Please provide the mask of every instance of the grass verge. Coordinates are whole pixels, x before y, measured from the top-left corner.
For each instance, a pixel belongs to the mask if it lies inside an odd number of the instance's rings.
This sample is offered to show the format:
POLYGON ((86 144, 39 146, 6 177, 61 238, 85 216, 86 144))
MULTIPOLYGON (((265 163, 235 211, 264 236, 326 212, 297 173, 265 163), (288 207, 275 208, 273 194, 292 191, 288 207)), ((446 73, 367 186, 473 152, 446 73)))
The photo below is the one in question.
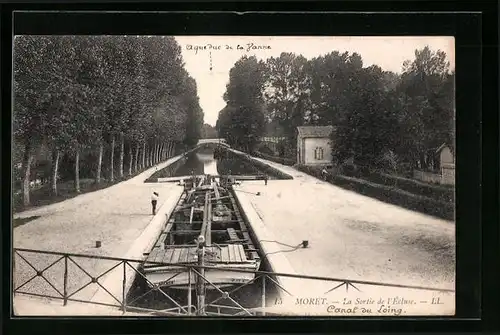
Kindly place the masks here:
POLYGON ((23 225, 31 221, 39 218, 41 216, 29 216, 31 217, 22 218, 18 218, 13 220, 13 228, 15 228, 23 225))
POLYGON ((260 161, 252 158, 250 155, 242 153, 237 153, 233 151, 226 150, 227 158, 231 159, 231 157, 236 157, 243 160, 248 162, 255 166, 260 172, 267 174, 271 176, 276 176, 277 179, 288 180, 293 179, 293 177, 279 170, 272 167, 271 166, 260 161))
POLYGON ((257 151, 256 151, 251 155, 277 163, 289 166, 293 166, 296 163, 295 160, 283 157, 279 157, 270 155, 257 151))
POLYGON ((30 191, 30 206, 23 206, 23 193, 13 194, 12 198, 13 204, 12 202, 13 213, 17 213, 41 206, 44 206, 60 202, 73 198, 79 195, 96 191, 109 187, 132 178, 151 168, 150 166, 130 174, 124 173, 123 178, 115 177, 114 181, 104 178, 102 178, 100 183, 96 183, 94 178, 84 178, 80 179, 80 193, 75 192, 74 181, 72 180, 59 182, 57 185, 57 195, 54 195, 49 184, 45 184, 40 187, 30 191))
POLYGON ((453 186, 443 185, 434 185, 411 179, 377 172, 362 173, 358 172, 357 173, 351 172, 343 172, 344 176, 365 180, 378 184, 396 188, 418 195, 434 199, 434 200, 451 203, 454 203, 455 197, 455 190, 453 186))
POLYGON ((174 176, 177 169, 185 163, 187 157, 183 157, 178 160, 174 162, 166 167, 157 171, 144 181, 146 183, 156 183, 158 178, 166 178, 174 176))
MULTIPOLYGON (((455 220, 455 205, 453 201, 443 201, 433 198, 409 192, 398 187, 379 184, 374 182, 358 178, 340 175, 331 175, 327 177, 327 181, 342 188, 377 199, 381 201, 433 216, 448 220, 455 220)), ((301 171, 317 178, 321 178, 321 169, 297 164, 296 168, 301 171)))
POLYGON ((116 178, 113 182, 106 179, 101 179, 101 183, 97 184, 94 179, 80 179, 80 193, 75 192, 74 181, 72 180, 57 183, 57 195, 54 195, 49 184, 45 184, 38 188, 30 191, 30 206, 24 206, 23 201, 23 194, 21 193, 13 195, 13 213, 16 213, 31 209, 36 207, 49 205, 67 200, 82 194, 93 192, 98 190, 106 188, 131 178, 143 172, 141 171, 122 178, 116 178))

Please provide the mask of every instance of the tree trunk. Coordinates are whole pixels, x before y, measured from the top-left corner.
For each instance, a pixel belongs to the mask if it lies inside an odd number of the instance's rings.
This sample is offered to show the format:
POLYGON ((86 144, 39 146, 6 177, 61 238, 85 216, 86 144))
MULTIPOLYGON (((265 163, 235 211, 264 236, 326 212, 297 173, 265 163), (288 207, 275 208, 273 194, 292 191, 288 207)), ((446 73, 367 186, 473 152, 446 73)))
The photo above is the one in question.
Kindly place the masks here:
POLYGON ((171 158, 172 157, 173 157, 175 153, 175 142, 172 141, 170 144, 169 154, 171 158))
POLYGON ((153 150, 153 165, 156 165, 157 160, 156 155, 158 152, 158 144, 155 140, 151 149, 153 150))
POLYGON ((165 161, 165 144, 166 143, 162 142, 161 147, 161 160, 162 162, 165 161))
POLYGON ((148 150, 148 167, 151 167, 152 166, 153 158, 153 144, 150 144, 148 150))
POLYGON ((124 174, 124 135, 122 132, 120 135, 120 152, 119 171, 119 177, 122 178, 123 178, 124 174))
POLYGON ((110 181, 113 182, 114 180, 114 154, 115 138, 113 134, 112 137, 111 149, 110 162, 110 181))
POLYGON ((56 149, 53 152, 52 158, 51 175, 51 187, 52 193, 53 195, 57 195, 57 185, 58 171, 58 167, 60 155, 60 151, 56 149))
POLYGON ((153 161, 152 156, 152 152, 153 144, 151 143, 149 143, 148 150, 148 167, 151 167, 153 161))
POLYGON ((23 163, 24 174, 23 187, 23 200, 24 206, 29 206, 30 204, 30 185, 31 169, 31 165, 34 158, 32 153, 31 152, 31 146, 28 144, 26 144, 25 149, 25 153, 23 163))
POLYGON ((134 164, 134 171, 137 172, 138 170, 139 164, 138 162, 139 158, 139 154, 140 146, 139 142, 137 142, 136 147, 135 157, 134 164))
POLYGON ((157 153, 158 157, 158 162, 159 164, 162 160, 161 154, 162 148, 162 143, 160 142, 158 142, 158 151, 157 149, 158 155, 157 153))
POLYGON ((157 142, 155 142, 155 160, 154 164, 156 165, 160 159, 160 157, 158 155, 158 151, 160 147, 160 145, 157 140, 157 142))
POLYGON ((74 182, 75 192, 80 193, 80 188, 79 169, 79 157, 80 159, 79 149, 76 149, 75 156, 75 177, 74 182))
POLYGON ((99 146, 99 152, 97 165, 97 169, 95 182, 98 184, 101 182, 102 161, 103 157, 103 151, 104 149, 102 141, 99 146))
POLYGON ((134 159, 133 158, 133 152, 132 145, 130 142, 129 147, 129 164, 128 175, 131 176, 132 174, 132 168, 134 159))
POLYGON ((156 164, 158 161, 157 153, 158 151, 158 143, 155 141, 153 148, 153 165, 157 165, 156 164))
POLYGON ((141 170, 145 168, 146 160, 145 161, 146 157, 146 141, 143 142, 142 157, 141 170))

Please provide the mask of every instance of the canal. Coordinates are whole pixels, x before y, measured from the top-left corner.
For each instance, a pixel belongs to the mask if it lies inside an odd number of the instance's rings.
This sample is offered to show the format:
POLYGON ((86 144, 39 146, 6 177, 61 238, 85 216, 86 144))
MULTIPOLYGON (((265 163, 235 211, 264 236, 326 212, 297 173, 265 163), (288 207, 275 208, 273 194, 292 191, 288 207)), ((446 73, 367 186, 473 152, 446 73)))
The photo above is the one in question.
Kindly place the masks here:
POLYGON ((157 182, 157 178, 163 178, 185 176, 193 174, 230 175, 267 175, 268 179, 291 179, 291 177, 266 165, 254 161, 252 162, 246 158, 228 151, 224 151, 223 157, 214 158, 214 149, 209 147, 202 147, 190 153, 176 162, 165 168, 156 172, 144 182, 157 182))
MULTIPOLYGON (((267 175, 269 179, 285 179, 289 177, 267 166, 255 164, 247 159, 226 150, 221 157, 214 158, 214 149, 209 147, 201 147, 168 167, 154 173, 146 182, 157 182, 157 178, 176 177, 197 174, 225 175, 229 174, 236 175, 267 175)), ((131 306, 151 309, 160 311, 173 308, 177 305, 188 306, 188 295, 186 291, 166 288, 162 288, 162 292, 158 290, 151 290, 144 278, 138 274, 127 296, 127 300, 131 306)), ((227 306, 231 308, 215 307, 207 308, 206 312, 217 313, 218 310, 225 315, 233 315, 243 311, 233 302, 235 301, 241 306, 249 309, 261 307, 263 298, 262 293, 263 284, 261 278, 252 283, 242 287, 230 294, 234 301, 228 298, 218 299, 222 295, 218 290, 207 287, 206 304, 215 301, 215 305, 222 306, 227 306)), ((265 294, 266 305, 269 306, 278 294, 278 289, 271 280, 266 279, 265 294)), ((264 254, 260 256, 263 258, 259 271, 271 271, 264 254)), ((196 294, 194 288, 191 295, 191 304, 196 307, 196 294)), ((228 290, 230 293, 234 288, 228 290)))

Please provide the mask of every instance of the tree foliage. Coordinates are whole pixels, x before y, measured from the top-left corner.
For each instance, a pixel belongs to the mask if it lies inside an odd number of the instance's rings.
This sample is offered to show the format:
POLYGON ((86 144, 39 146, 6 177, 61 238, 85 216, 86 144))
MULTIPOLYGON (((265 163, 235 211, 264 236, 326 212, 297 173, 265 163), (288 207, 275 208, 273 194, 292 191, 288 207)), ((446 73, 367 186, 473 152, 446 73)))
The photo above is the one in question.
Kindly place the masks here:
POLYGON ((205 123, 202 127, 202 129, 201 138, 208 139, 218 138, 218 134, 216 129, 212 126, 209 124, 205 123))
POLYGON ((304 118, 304 112, 308 105, 311 82, 311 77, 307 60, 302 56, 298 56, 292 53, 283 53, 277 58, 273 57, 267 60, 265 69, 266 71, 266 88, 265 92, 267 119, 268 123, 274 122, 279 124, 284 135, 290 138, 290 145, 287 149, 292 152, 295 152, 296 127, 302 125, 304 118))
POLYGON ((433 51, 427 47, 415 51, 415 59, 403 62, 401 74, 385 71, 375 65, 364 67, 361 54, 333 51, 325 55, 308 60, 292 53, 283 53, 278 57, 269 58, 263 65, 244 57, 233 66, 225 97, 228 104, 219 114, 217 125, 220 134, 234 145, 246 136, 245 129, 261 128, 262 117, 254 121, 248 116, 260 115, 257 109, 242 111, 240 106, 244 106, 250 92, 254 92, 254 96, 260 98, 259 91, 263 87, 264 125, 266 133, 279 134, 287 138, 288 155, 295 158, 296 127, 303 125, 332 125, 335 129, 331 137, 333 160, 340 164, 351 158, 359 165, 374 168, 387 167, 394 170, 394 162, 413 167, 426 164, 425 154, 445 143, 454 148, 454 73, 449 73, 449 64, 443 51, 433 51))
MULTIPOLYGON (((58 191, 55 185, 60 175, 67 175, 66 171, 58 171, 60 154, 73 158, 75 186, 78 190, 79 167, 78 162, 80 155, 94 159, 96 181, 100 181, 102 157, 105 145, 111 160, 105 160, 113 180, 113 170, 118 169, 120 176, 125 176, 123 165, 127 164, 129 173, 152 165, 172 155, 177 142, 194 145, 200 136, 203 119, 203 112, 198 101, 196 83, 184 68, 180 47, 173 37, 105 36, 17 36, 14 43, 14 137, 16 142, 22 145, 25 152, 23 164, 26 181, 30 181, 30 168, 33 163, 33 151, 43 143, 47 143, 53 152, 52 165, 53 191, 58 191), (118 148, 119 159, 113 159, 118 148), (139 160, 139 150, 144 158, 139 160)), ((29 184, 24 184, 25 204, 29 204, 29 184)))
POLYGON ((234 67, 230 70, 229 79, 224 96, 227 106, 220 111, 218 120, 216 126, 218 133, 228 141, 228 144, 241 149, 250 150, 254 148, 263 132, 265 127, 264 110, 265 107, 263 93, 265 81, 265 67, 263 62, 259 62, 255 57, 243 57, 235 63, 234 67))

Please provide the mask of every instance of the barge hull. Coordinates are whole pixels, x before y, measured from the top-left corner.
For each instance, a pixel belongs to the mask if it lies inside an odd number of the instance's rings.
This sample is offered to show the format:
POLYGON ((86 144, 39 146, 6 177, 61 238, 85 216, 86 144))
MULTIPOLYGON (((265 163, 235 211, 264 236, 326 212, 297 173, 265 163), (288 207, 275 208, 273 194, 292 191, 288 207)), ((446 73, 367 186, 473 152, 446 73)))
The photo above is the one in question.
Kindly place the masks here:
POLYGON ((222 178, 223 186, 220 186, 213 176, 192 176, 189 182, 185 184, 185 191, 179 199, 177 206, 168 219, 165 228, 155 244, 143 266, 143 271, 146 278, 155 287, 188 288, 190 280, 194 281, 196 277, 190 278, 188 269, 184 266, 196 267, 203 264, 212 268, 204 270, 205 283, 208 288, 215 286, 220 287, 245 284, 253 280, 261 264, 261 260, 236 201, 231 181, 227 178, 222 178), (248 272, 235 272, 230 269, 242 269, 248 272), (198 261, 198 255, 202 255, 203 259, 198 261))
MULTIPOLYGON (((162 272, 153 272, 147 275, 148 280, 153 284, 159 287, 165 287, 185 290, 189 289, 189 284, 190 282, 193 289, 195 285, 197 276, 193 271, 189 277, 189 272, 185 271, 179 273, 176 271, 169 270, 162 272)), ((204 275, 207 289, 215 289, 211 284, 215 285, 219 288, 224 287, 229 287, 244 284, 254 279, 255 277, 254 273, 242 272, 233 272, 221 270, 212 270, 206 271, 204 275)))

